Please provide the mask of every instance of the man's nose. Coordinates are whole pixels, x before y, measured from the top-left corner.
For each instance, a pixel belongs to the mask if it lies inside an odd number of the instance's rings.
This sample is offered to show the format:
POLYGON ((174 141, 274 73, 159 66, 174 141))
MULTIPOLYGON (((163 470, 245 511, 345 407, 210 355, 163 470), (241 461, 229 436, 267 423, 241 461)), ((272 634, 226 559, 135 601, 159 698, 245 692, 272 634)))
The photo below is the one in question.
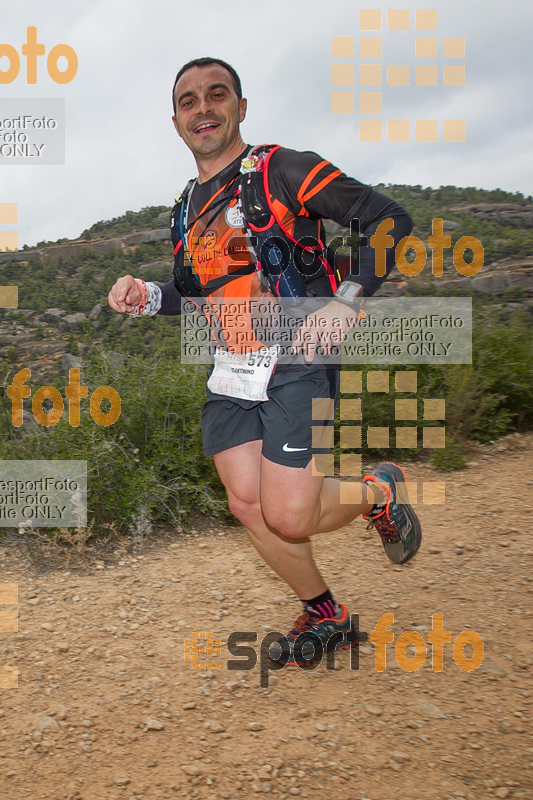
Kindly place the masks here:
POLYGON ((197 115, 204 115, 208 113, 212 110, 210 101, 208 97, 204 96, 200 96, 199 101, 197 107, 197 115))

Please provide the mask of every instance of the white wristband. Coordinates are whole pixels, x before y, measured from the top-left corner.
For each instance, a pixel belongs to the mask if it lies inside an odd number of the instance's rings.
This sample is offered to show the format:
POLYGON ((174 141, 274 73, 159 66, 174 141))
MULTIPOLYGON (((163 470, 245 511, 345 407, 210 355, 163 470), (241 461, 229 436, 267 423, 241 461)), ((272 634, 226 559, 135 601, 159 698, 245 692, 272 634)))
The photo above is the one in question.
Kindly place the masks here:
POLYGON ((154 316, 160 310, 162 302, 162 293, 160 287, 156 284, 152 282, 144 282, 139 279, 135 279, 141 291, 141 302, 129 312, 129 317, 146 316, 154 316))

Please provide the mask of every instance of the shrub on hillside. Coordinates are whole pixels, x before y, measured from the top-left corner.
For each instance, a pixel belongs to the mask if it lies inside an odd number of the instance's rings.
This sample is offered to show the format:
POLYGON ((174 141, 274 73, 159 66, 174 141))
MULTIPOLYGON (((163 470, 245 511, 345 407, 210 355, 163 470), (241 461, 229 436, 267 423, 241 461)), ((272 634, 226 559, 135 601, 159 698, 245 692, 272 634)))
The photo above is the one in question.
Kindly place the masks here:
POLYGON ((180 366, 162 355, 147 359, 128 356, 122 358, 114 354, 106 356, 95 351, 88 369, 82 371, 82 382, 89 387, 89 397, 99 385, 110 385, 120 394, 122 414, 114 425, 107 427, 97 425, 89 414, 88 400, 82 401, 81 427, 71 427, 65 418, 54 426, 14 439, 0 438, 0 459, 64 459, 87 460, 88 476, 88 518, 95 533, 106 533, 113 525, 115 532, 128 533, 143 514, 156 523, 171 523, 186 530, 190 513, 193 509, 223 517, 228 515, 223 489, 211 458, 203 456, 200 426, 200 410, 205 398, 205 369, 180 366))
POLYGON ((519 302, 527 298, 526 292, 522 286, 511 286, 504 290, 503 295, 503 299, 512 302, 519 302))

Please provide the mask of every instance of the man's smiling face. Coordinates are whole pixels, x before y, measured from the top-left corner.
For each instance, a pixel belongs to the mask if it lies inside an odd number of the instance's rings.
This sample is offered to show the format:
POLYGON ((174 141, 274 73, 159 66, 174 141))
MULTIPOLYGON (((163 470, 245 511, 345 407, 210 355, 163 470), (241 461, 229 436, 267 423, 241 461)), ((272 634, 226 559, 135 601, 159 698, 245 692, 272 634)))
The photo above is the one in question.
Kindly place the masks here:
POLYGON ((216 63, 205 67, 192 67, 183 74, 176 85, 174 94, 176 113, 173 120, 177 132, 194 154, 201 156, 216 156, 222 154, 240 138, 239 125, 244 119, 246 111, 246 102, 244 98, 239 101, 233 83, 232 77, 225 68, 216 63))

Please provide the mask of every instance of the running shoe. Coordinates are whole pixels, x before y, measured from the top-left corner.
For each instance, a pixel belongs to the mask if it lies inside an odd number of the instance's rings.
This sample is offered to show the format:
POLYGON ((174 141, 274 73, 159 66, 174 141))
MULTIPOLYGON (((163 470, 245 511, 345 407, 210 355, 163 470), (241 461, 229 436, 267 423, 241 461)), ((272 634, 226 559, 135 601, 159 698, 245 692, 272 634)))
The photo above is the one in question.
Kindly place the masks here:
POLYGON ((316 661, 320 661, 326 652, 335 649, 345 649, 351 647, 358 639, 357 632, 352 630, 351 623, 346 606, 339 604, 340 611, 335 618, 324 618, 317 612, 310 610, 301 614, 296 620, 293 627, 289 632, 286 637, 272 643, 269 648, 269 657, 274 661, 290 666, 308 666, 316 661), (342 636, 333 636, 340 633, 342 636))
POLYGON ((379 534, 386 554, 393 563, 402 564, 410 560, 416 553, 421 545, 422 531, 418 517, 412 507, 408 502, 406 486, 407 479, 403 469, 394 463, 381 462, 371 474, 363 478, 363 482, 373 482, 386 490, 388 500, 384 504, 374 506, 372 513, 362 516, 369 521, 368 530, 374 527, 379 534), (397 484, 403 484, 399 488, 397 484))

